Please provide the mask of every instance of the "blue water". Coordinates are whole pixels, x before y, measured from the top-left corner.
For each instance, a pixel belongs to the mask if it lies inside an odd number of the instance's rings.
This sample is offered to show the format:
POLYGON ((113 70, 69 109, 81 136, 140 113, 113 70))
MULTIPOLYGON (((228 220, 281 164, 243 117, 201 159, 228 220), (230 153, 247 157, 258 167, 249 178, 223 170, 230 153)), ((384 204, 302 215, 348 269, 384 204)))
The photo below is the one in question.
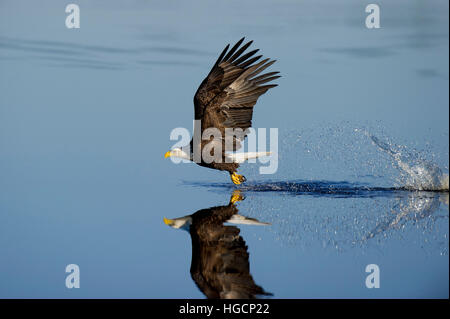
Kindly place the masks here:
POLYGON ((204 298, 190 276, 191 244, 190 233, 165 226, 163 218, 182 217, 210 207, 227 205, 234 189, 226 174, 190 164, 176 165, 162 156, 175 143, 168 138, 173 127, 192 127, 193 109, 192 96, 224 45, 246 36, 261 53, 278 61, 272 68, 281 72, 280 85, 261 97, 254 110, 254 127, 279 128, 279 168, 274 175, 260 175, 256 164, 244 164, 240 171, 249 181, 241 187, 245 199, 236 204, 240 214, 271 224, 266 226, 239 225, 240 234, 248 246, 250 271, 254 281, 277 298, 449 298, 449 224, 448 191, 430 192, 406 187, 404 174, 393 156, 376 146, 366 131, 394 148, 405 164, 429 163, 448 175, 449 82, 448 1, 380 1, 381 29, 369 30, 364 26, 366 3, 354 0, 337 3, 331 0, 279 1, 228 1, 221 3, 206 1, 77 1, 81 10, 81 29, 65 28, 65 4, 55 0, 35 1, 0 1, 0 298, 204 298), (69 263, 80 266, 80 289, 67 289, 65 268, 69 263), (365 266, 376 263, 380 269, 380 288, 367 289, 365 266))

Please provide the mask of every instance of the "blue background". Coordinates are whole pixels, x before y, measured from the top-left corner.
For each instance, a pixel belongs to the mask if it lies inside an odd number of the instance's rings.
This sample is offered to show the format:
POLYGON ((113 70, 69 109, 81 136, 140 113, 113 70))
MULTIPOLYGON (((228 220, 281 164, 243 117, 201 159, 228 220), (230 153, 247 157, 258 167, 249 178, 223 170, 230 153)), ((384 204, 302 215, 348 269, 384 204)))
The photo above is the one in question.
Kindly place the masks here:
MULTIPOLYGON (((203 298, 189 275, 191 248, 189 234, 166 227, 162 217, 180 217, 208 207, 228 204, 231 188, 213 186, 217 183, 229 183, 228 175, 191 164, 176 165, 162 156, 175 143, 168 138, 174 127, 192 128, 194 92, 225 45, 246 35, 265 56, 279 60, 271 69, 282 71, 279 86, 262 97, 254 109, 254 127, 280 129, 279 171, 271 176, 258 175, 257 165, 245 164, 241 171, 251 183, 267 180, 345 181, 397 187, 398 173, 391 160, 354 129, 363 128, 384 137, 433 162, 448 174, 449 82, 448 1, 377 1, 381 9, 381 29, 366 29, 365 1, 285 1, 76 1, 81 10, 81 29, 66 29, 65 1, 0 1, 0 298, 203 298), (77 263, 81 270, 81 289, 65 288, 65 265, 77 263)), ((239 212, 273 224, 267 227, 241 226, 241 234, 249 246, 251 272, 256 282, 279 298, 381 298, 448 297, 448 195, 400 194, 364 197, 352 196, 342 197, 303 195, 280 192, 261 193, 248 191, 239 212), (369 240, 361 239, 378 224, 404 213, 412 215, 397 227, 391 227, 369 240), (381 271, 381 289, 365 288, 365 265, 377 263, 381 271)))

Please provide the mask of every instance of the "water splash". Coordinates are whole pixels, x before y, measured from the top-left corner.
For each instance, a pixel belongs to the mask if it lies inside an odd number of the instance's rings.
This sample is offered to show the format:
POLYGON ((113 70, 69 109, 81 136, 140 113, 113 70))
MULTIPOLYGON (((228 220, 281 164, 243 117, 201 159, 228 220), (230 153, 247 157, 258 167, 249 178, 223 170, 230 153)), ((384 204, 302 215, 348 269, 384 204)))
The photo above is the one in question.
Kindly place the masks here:
POLYGON ((375 146, 382 151, 390 155, 393 164, 400 172, 399 182, 402 187, 410 190, 433 191, 449 191, 449 175, 445 173, 434 163, 422 158, 417 154, 410 152, 405 148, 388 141, 384 141, 364 130, 364 134, 367 135, 375 146))
POLYGON ((365 184, 371 187, 400 188, 406 188, 410 190, 423 190, 448 191, 448 165, 445 160, 448 156, 448 149, 442 143, 442 139, 431 143, 424 137, 419 140, 415 136, 413 141, 409 141, 409 136, 403 141, 401 146, 385 141, 391 141, 392 133, 378 123, 354 123, 347 121, 338 123, 326 123, 319 127, 297 129, 281 132, 278 154, 279 162, 278 170, 274 176, 258 174, 257 165, 244 164, 241 169, 247 180, 264 181, 276 180, 281 181, 295 180, 312 181, 344 181, 356 184, 365 184))
MULTIPOLYGON (((404 196, 404 193, 409 193, 410 189, 390 187, 373 187, 366 184, 356 183, 352 183, 345 181, 308 181, 300 180, 278 181, 269 180, 260 182, 256 181, 249 181, 244 184, 239 186, 240 190, 247 193, 265 193, 269 192, 295 196, 300 195, 307 195, 315 197, 350 198, 366 198, 391 197, 404 196)), ((235 189, 234 185, 230 183, 193 182, 184 180, 183 184, 199 187, 204 187, 208 188, 212 191, 216 191, 222 193, 224 188, 230 191, 235 189)))
MULTIPOLYGON (((448 149, 442 145, 442 139, 431 144, 426 136, 419 140, 415 136, 413 141, 409 141, 409 136, 404 140, 396 136, 396 143, 391 142, 393 134, 380 124, 365 123, 361 124, 346 121, 338 123, 325 123, 320 127, 304 128, 282 131, 279 141, 279 150, 278 154, 279 164, 278 171, 273 175, 260 175, 259 170, 260 165, 243 163, 239 171, 247 177, 247 182, 239 187, 247 192, 277 192, 298 195, 349 197, 384 197, 394 196, 397 191, 422 191, 449 192, 448 164, 444 163, 448 156, 448 149)), ((227 175, 225 183, 200 182, 186 183, 213 189, 222 188, 235 188, 230 184, 227 175)))

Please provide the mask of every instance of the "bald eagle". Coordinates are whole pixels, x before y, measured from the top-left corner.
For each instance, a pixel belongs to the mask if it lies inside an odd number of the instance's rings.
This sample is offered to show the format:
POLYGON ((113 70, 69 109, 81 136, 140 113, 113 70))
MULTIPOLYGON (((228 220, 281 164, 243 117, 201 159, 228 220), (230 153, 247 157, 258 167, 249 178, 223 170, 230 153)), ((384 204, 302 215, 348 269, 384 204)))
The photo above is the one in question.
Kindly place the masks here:
POLYGON ((243 45, 244 38, 242 38, 229 50, 229 43, 223 50, 207 76, 200 85, 194 96, 195 121, 194 126, 194 136, 189 144, 181 148, 175 148, 165 154, 166 158, 172 156, 186 159, 195 162, 201 166, 228 172, 233 183, 238 185, 245 181, 245 177, 236 173, 240 163, 251 158, 255 158, 271 154, 268 152, 231 153, 241 148, 241 143, 249 133, 249 129, 252 125, 253 108, 260 96, 278 84, 266 84, 280 77, 277 72, 270 72, 258 75, 264 70, 273 64, 276 60, 264 59, 256 63, 263 55, 254 56, 258 51, 258 49, 243 54, 254 41, 250 41, 243 45), (221 134, 204 138, 205 130, 214 128, 221 134), (227 136, 232 128, 235 135, 227 136), (205 160, 205 154, 213 159, 205 160))
POLYGON ((192 278, 200 290, 210 299, 253 299, 260 295, 272 295, 255 283, 250 272, 249 255, 245 241, 239 234, 240 230, 235 226, 224 225, 225 222, 240 224, 269 225, 255 219, 238 215, 238 210, 235 203, 243 199, 239 191, 235 190, 228 205, 208 208, 200 210, 191 215, 173 219, 164 219, 164 223, 174 228, 184 229, 190 232, 192 244, 192 256, 190 272, 192 278))

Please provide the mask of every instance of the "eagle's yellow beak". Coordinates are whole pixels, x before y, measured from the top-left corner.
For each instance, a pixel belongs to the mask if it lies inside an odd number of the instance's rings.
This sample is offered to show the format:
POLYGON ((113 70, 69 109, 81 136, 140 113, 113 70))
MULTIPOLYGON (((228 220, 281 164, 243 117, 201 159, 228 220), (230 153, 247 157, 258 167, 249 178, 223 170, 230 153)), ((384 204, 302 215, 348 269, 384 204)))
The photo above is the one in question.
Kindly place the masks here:
POLYGON ((170 226, 174 224, 174 221, 172 219, 168 219, 164 217, 163 219, 165 224, 170 226))
POLYGON ((171 156, 171 151, 167 151, 164 156, 166 158, 171 156))

